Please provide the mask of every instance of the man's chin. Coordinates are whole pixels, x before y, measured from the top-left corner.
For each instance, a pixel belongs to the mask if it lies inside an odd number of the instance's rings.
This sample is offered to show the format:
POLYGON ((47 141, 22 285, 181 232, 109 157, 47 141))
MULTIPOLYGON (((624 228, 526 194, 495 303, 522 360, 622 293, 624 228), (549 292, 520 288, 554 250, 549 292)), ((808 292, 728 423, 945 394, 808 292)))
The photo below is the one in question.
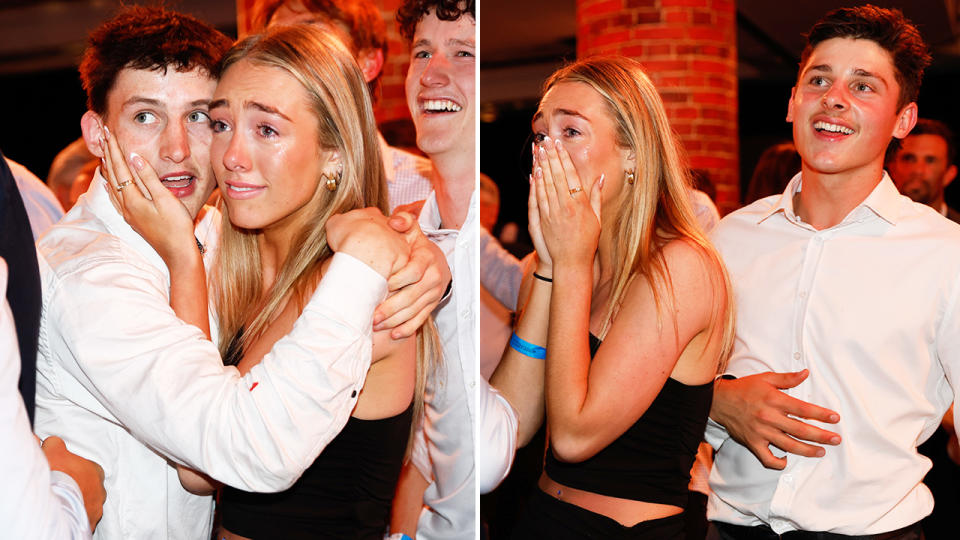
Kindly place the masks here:
POLYGON ((192 219, 196 220, 197 216, 199 215, 206 203, 208 197, 201 197, 200 192, 194 192, 188 196, 182 197, 178 197, 180 201, 184 206, 190 215, 192 219))
POLYGON ((912 201, 922 204, 929 205, 932 203, 932 199, 927 191, 905 190, 904 194, 908 196, 912 201))

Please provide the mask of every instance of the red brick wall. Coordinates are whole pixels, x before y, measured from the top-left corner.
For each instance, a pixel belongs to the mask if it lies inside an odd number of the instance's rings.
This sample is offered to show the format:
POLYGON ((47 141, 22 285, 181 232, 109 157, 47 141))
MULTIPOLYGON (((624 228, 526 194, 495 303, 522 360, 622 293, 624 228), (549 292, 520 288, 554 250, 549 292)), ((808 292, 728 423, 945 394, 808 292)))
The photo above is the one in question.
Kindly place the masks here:
POLYGON ((722 214, 739 207, 739 176, 737 110, 737 65, 735 7, 733 0, 577 0, 577 52, 580 57, 596 54, 620 54, 632 57, 643 63, 649 75, 660 92, 673 127, 681 139, 692 167, 707 170, 717 188, 717 202, 722 214))
POLYGON ((381 97, 376 109, 377 121, 382 122, 410 117, 405 98, 405 78, 409 61, 409 48, 407 43, 399 34, 396 21, 396 9, 402 4, 402 0, 376 0, 384 15, 387 25, 389 44, 388 57, 381 78, 381 97))
MULTIPOLYGON (((401 5, 402 0, 374 0, 380 8, 386 22, 389 44, 388 56, 381 78, 381 98, 375 109, 378 123, 410 117, 405 100, 404 81, 409 61, 409 49, 405 40, 400 37, 395 20, 396 9, 401 5)), ((256 4, 256 0, 236 0, 238 16, 238 31, 241 36, 246 34, 249 30, 249 23, 247 15, 252 7, 256 4)))

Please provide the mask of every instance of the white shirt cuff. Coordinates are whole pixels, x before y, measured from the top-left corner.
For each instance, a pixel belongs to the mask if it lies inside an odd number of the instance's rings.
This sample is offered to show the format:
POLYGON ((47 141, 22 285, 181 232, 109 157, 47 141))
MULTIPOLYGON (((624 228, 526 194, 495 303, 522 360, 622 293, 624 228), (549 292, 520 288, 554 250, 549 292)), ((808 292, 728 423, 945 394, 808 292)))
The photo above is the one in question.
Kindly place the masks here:
POLYGON ((705 433, 705 441, 716 451, 720 449, 720 447, 730 436, 726 429, 711 418, 708 417, 705 433))

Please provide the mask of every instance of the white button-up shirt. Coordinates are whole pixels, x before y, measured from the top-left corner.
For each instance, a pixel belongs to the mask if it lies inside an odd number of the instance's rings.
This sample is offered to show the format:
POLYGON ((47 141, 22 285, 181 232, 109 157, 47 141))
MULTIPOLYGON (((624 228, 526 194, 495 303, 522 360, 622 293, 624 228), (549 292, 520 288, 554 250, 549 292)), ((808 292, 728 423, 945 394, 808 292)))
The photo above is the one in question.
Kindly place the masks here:
POLYGON ((433 312, 443 350, 443 366, 439 371, 440 377, 430 377, 426 391, 424 421, 415 438, 411 459, 423 476, 432 481, 424 494, 425 507, 418 522, 417 538, 423 540, 456 539, 474 539, 476 534, 476 497, 474 467, 474 407, 477 365, 476 307, 478 280, 477 238, 478 216, 477 193, 474 189, 466 219, 460 230, 442 228, 435 192, 430 194, 421 212, 419 223, 425 235, 438 245, 445 254, 453 277, 452 294, 433 312))
POLYGON ((52 226, 63 217, 64 211, 59 201, 49 187, 41 180, 24 166, 6 157, 7 163, 19 189, 35 241, 52 226))
POLYGON ((432 163, 426 158, 389 145, 378 131, 378 136, 387 183, 390 206, 391 210, 398 206, 427 199, 432 190, 431 179, 433 175, 432 163))
MULTIPOLYGON (((12 314, 5 298, 0 297, 0 433, 2 437, 3 457, 0 461, 0 522, 6 537, 44 540, 81 539, 90 538, 89 523, 79 486, 71 477, 60 471, 51 471, 42 451, 31 431, 24 403, 18 390, 20 367, 18 343, 12 314)), ((0 290, 6 290, 8 283, 8 273, 5 261, 0 257, 0 290)))
POLYGON ((880 533, 910 525, 930 513, 934 501, 922 481, 931 461, 917 453, 916 447, 933 433, 951 402, 960 376, 960 228, 930 208, 900 195, 886 174, 869 196, 835 227, 818 231, 795 216, 792 200, 801 186, 798 174, 781 195, 764 198, 724 218, 712 236, 729 270, 736 297, 737 320, 736 341, 727 372, 737 376, 766 372, 810 371, 809 378, 786 394, 839 412, 839 424, 819 426, 841 434, 842 444, 828 447, 822 459, 789 455, 785 470, 768 470, 746 449, 711 422, 707 429, 708 441, 718 450, 710 480, 709 519, 743 525, 769 524, 777 534, 796 529, 854 535, 880 533))
MULTIPOLYGON (((384 278, 352 257, 338 253, 291 333, 277 342, 265 359, 242 378, 234 367, 224 367, 216 347, 196 328, 180 321, 169 306, 169 274, 158 254, 126 224, 108 199, 103 178, 98 175, 75 207, 38 243, 43 299, 38 358, 36 433, 62 436, 70 450, 103 465, 107 498, 96 538, 210 538, 213 498, 193 496, 180 486, 173 462, 185 464, 229 485, 251 491, 278 491, 289 487, 347 422, 369 369, 373 310, 387 294, 384 278)), ((215 212, 197 226, 198 238, 208 246, 215 244, 215 212)))
POLYGON ((510 471, 517 448, 518 428, 517 414, 510 403, 481 376, 477 398, 478 410, 478 421, 477 438, 479 445, 476 449, 477 482, 480 495, 488 493, 497 487, 506 477, 510 471))

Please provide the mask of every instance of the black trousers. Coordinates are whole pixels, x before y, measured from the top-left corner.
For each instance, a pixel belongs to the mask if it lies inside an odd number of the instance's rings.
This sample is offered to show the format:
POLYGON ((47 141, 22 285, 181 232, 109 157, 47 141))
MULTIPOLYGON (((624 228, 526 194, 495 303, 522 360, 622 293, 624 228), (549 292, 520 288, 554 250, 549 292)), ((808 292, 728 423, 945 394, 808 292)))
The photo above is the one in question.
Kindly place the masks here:
POLYGON ((715 528, 721 540, 872 540, 924 540, 925 538, 920 522, 894 531, 884 533, 867 535, 847 535, 825 532, 799 531, 792 531, 779 535, 766 525, 752 527, 736 525, 720 522, 711 522, 711 526, 715 528))
POLYGON ((557 539, 636 540, 685 540, 685 522, 683 513, 663 518, 641 522, 632 527, 625 527, 615 520, 552 497, 537 488, 528 504, 526 513, 522 516, 513 532, 512 538, 516 540, 557 539))

